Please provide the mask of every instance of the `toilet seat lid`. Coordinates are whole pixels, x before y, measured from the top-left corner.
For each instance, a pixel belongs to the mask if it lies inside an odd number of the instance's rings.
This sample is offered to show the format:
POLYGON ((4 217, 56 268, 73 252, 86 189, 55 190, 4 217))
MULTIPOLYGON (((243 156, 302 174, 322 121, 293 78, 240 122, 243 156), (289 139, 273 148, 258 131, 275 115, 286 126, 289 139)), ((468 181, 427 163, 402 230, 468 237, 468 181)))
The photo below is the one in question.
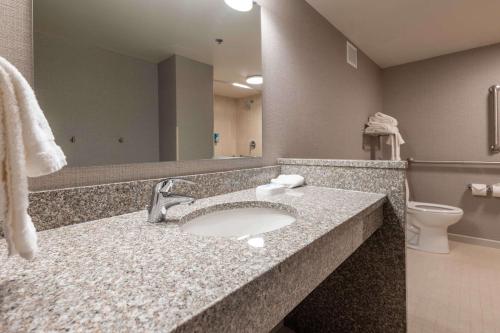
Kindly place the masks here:
POLYGON ((408 204, 408 209, 419 211, 432 213, 447 214, 463 214, 463 210, 457 207, 450 206, 431 203, 427 203, 410 201, 408 204))

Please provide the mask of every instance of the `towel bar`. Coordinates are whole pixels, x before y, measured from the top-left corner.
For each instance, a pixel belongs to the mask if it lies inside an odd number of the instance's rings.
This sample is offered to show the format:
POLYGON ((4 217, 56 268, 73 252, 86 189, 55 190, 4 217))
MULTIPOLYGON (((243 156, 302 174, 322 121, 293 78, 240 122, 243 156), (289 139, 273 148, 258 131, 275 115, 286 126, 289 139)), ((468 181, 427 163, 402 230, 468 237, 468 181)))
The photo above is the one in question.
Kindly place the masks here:
POLYGON ((492 116, 493 122, 493 134, 492 132, 493 140, 490 149, 492 153, 500 153, 500 144, 499 121, 499 101, 498 97, 500 89, 500 85, 495 85, 490 87, 490 91, 493 95, 493 118, 492 116))

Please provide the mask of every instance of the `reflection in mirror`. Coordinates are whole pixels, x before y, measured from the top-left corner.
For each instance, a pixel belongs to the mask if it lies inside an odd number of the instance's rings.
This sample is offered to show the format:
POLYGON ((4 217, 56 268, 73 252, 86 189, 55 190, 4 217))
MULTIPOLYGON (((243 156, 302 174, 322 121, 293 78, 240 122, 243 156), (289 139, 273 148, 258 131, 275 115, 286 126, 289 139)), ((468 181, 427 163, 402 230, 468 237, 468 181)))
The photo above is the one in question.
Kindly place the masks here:
POLYGON ((218 158, 259 157, 262 153, 262 128, 260 7, 255 5, 251 11, 241 12, 232 9, 221 0, 176 0, 154 1, 120 0, 35 0, 34 7, 35 86, 38 98, 53 129, 57 142, 61 144, 71 166, 82 166, 218 158))

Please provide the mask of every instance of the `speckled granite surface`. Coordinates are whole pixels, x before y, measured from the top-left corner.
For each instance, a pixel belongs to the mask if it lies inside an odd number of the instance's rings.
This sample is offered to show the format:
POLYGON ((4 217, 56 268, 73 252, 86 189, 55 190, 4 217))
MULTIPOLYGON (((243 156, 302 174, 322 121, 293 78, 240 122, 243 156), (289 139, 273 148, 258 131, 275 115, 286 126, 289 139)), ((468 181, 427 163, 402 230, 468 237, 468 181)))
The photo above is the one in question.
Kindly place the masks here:
MULTIPOLYGON (((147 224, 145 211, 39 232, 40 255, 34 262, 28 262, 18 258, 5 259, 0 269, 0 332, 51 331, 141 331, 212 332, 266 332, 276 325, 281 319, 366 240, 383 223, 381 206, 385 200, 385 195, 306 186, 266 200, 288 206, 296 210, 297 222, 282 229, 261 235, 265 244, 263 248, 252 247, 244 240, 194 236, 183 233, 177 223, 147 224)), ((192 206, 178 206, 171 210, 170 218, 178 218, 198 209, 227 202, 258 202, 253 189, 199 200, 192 206)), ((6 258, 6 248, 2 241, 0 248, 0 256, 6 258)))
MULTIPOLYGON (((397 217, 402 222, 405 217, 405 208, 404 199, 399 195, 405 191, 400 185, 406 162, 386 161, 299 159, 279 159, 278 163, 283 166, 275 166, 184 176, 178 177, 194 181, 202 185, 190 190, 189 195, 199 198, 222 194, 254 187, 267 183, 281 173, 299 173, 305 175, 309 184, 314 185, 371 192, 387 193, 397 217)), ((158 179, 109 184, 44 191, 30 193, 30 203, 29 212, 38 231, 46 230, 68 225, 104 218, 137 211, 143 209, 149 203, 151 190, 158 179)), ((3 235, 0 224, 0 236, 3 235)))
MULTIPOLYGON (((152 188, 159 180, 144 180, 93 186, 89 186, 30 193, 30 203, 29 212, 38 231, 51 229, 67 225, 133 212, 144 209, 150 200, 152 188)), ((238 170, 177 177, 193 181, 201 185, 190 189, 190 195, 198 198, 202 198, 246 189, 267 183, 279 174, 280 166, 238 170)))
POLYGON ((379 160, 350 160, 328 159, 310 159, 288 158, 280 158, 277 160, 279 165, 298 165, 319 166, 342 167, 370 168, 394 169, 406 169, 409 164, 405 161, 379 160))
POLYGON ((384 222, 383 226, 309 295, 286 319, 287 324, 298 333, 303 332, 397 333, 406 331, 406 291, 405 268, 405 217, 406 213, 405 190, 405 162, 379 161, 294 160, 286 159, 281 161, 283 173, 297 173, 304 176, 307 184, 313 185, 381 193, 387 194, 389 200, 384 206, 384 222))
POLYGON ((388 221, 384 221, 383 227, 379 229, 310 294, 285 318, 285 323, 297 333, 307 333, 311 332, 334 333, 342 332, 357 333, 402 333, 407 332, 406 310, 406 297, 405 242, 404 235, 398 223, 388 221))
POLYGON ((305 177, 305 180, 308 185, 320 186, 359 191, 381 193, 387 194, 390 203, 386 206, 387 217, 397 221, 403 226, 406 220, 406 187, 405 183, 406 175, 406 162, 390 161, 366 161, 322 160, 286 159, 280 159, 281 168, 281 172, 285 174, 299 174, 305 177), (343 164, 344 162, 365 165, 364 167, 352 166, 333 166, 338 163, 343 164), (384 168, 389 164, 401 165, 397 168, 384 168), (328 165, 331 161, 332 165, 328 165))

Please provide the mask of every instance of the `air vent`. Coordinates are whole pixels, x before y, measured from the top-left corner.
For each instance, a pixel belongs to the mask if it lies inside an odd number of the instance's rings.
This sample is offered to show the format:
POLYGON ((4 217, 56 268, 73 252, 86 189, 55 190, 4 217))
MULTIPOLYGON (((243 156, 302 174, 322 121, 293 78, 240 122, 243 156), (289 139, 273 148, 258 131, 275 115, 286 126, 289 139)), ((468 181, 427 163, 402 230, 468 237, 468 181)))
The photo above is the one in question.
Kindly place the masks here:
POLYGON ((357 48, 352 44, 348 41, 347 42, 347 63, 357 69, 357 48))

